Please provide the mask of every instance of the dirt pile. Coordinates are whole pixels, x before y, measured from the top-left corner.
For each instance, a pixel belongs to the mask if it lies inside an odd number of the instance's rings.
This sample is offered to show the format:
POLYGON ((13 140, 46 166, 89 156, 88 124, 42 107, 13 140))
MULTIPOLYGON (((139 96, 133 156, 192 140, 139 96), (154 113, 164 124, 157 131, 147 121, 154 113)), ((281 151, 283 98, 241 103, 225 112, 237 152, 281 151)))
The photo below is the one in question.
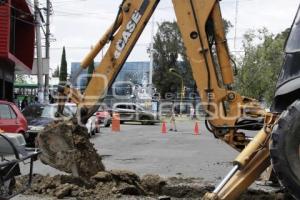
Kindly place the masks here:
MULTIPOLYGON (((31 189, 26 192, 27 195, 46 195, 51 197, 55 197, 59 199, 68 198, 72 198, 80 200, 109 199, 131 199, 130 197, 134 197, 133 199, 199 199, 207 192, 211 192, 214 188, 214 187, 200 179, 194 179, 174 178, 164 179, 157 175, 146 175, 141 178, 132 172, 116 170, 114 170, 107 172, 99 172, 88 181, 83 179, 70 176, 60 175, 52 177, 48 176, 34 175, 33 182, 31 189)), ((278 200, 291 199, 280 193, 269 193, 261 191, 255 191, 249 190, 239 199, 244 200, 255 199, 272 200, 276 199, 278 200)), ((27 177, 20 177, 17 181, 17 185, 21 185, 26 181, 27 177)))
MULTIPOLYGON (((52 177, 48 176, 34 175, 32 186, 30 190, 26 191, 26 195, 47 195, 51 196, 56 197, 60 199, 67 197, 78 197, 84 199, 105 199, 113 197, 118 197, 122 195, 145 196, 151 194, 151 190, 158 188, 159 191, 160 185, 164 185, 164 180, 159 180, 155 178, 156 181, 149 183, 145 189, 143 185, 147 182, 132 172, 116 170, 113 170, 108 172, 101 171, 94 176, 88 181, 84 180, 85 179, 64 175, 59 175, 52 177), (159 186, 155 185, 159 183, 159 186)), ((25 177, 21 177, 17 180, 18 184, 16 185, 23 185, 26 181, 28 177, 24 176, 25 177)), ((147 180, 148 178, 151 176, 147 176, 147 180)))
POLYGON ((43 163, 51 166, 59 170, 86 178, 87 180, 98 172, 105 170, 101 157, 97 152, 93 145, 89 140, 88 136, 87 129, 78 125, 74 124, 72 120, 67 121, 62 121, 54 122, 45 127, 45 129, 38 135, 37 140, 38 145, 42 152, 40 159, 43 163))

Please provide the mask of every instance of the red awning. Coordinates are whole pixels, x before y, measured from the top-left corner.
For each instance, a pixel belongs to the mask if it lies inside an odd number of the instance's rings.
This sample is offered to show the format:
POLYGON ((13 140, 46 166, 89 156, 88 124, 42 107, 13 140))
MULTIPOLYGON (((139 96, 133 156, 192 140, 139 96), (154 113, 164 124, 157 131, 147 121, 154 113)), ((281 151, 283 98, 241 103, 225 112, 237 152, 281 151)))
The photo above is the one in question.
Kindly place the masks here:
POLYGON ((34 53, 35 29, 34 20, 30 6, 26 0, 8 0, 7 2, 0 6, 0 42, 0 58, 14 63, 16 67, 16 70, 28 73, 32 68, 34 53))

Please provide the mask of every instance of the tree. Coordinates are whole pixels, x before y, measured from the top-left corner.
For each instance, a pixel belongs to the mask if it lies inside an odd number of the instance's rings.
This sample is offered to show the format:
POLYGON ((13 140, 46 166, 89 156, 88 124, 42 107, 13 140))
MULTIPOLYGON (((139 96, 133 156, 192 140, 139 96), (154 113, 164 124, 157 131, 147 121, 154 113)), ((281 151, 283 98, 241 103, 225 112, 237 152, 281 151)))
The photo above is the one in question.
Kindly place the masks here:
POLYGON ((59 67, 58 65, 54 72, 52 76, 53 77, 58 78, 60 76, 60 72, 59 67))
POLYGON ((62 84, 63 83, 67 81, 67 67, 66 54, 65 47, 63 47, 63 50, 61 60, 60 72, 59 76, 59 80, 62 84))
POLYGON ((95 66, 94 59, 89 66, 88 69, 88 73, 87 71, 88 75, 87 80, 87 86, 89 84, 90 80, 91 80, 95 69, 95 66))
POLYGON ((26 75, 16 75, 15 78, 15 82, 20 84, 24 84, 27 83, 27 79, 26 75))
POLYGON ((237 75, 236 87, 239 92, 243 95, 254 98, 260 100, 264 100, 269 106, 272 101, 274 94, 276 85, 276 81, 282 65, 283 53, 284 44, 289 32, 288 29, 279 34, 275 35, 271 33, 265 28, 255 31, 252 30, 247 32, 244 36, 243 46, 245 53, 244 57, 239 61, 238 76, 237 75))
POLYGON ((153 83, 164 98, 167 92, 179 92, 181 87, 180 80, 173 75, 169 73, 169 69, 172 68, 176 69, 185 79, 185 85, 190 85, 187 83, 190 79, 191 75, 191 70, 190 65, 186 61, 186 56, 184 51, 184 47, 180 33, 176 22, 169 22, 165 21, 159 25, 158 31, 154 37, 154 42, 153 46, 154 52, 153 51, 154 62, 153 83), (180 57, 185 61, 181 65, 178 61, 180 57))

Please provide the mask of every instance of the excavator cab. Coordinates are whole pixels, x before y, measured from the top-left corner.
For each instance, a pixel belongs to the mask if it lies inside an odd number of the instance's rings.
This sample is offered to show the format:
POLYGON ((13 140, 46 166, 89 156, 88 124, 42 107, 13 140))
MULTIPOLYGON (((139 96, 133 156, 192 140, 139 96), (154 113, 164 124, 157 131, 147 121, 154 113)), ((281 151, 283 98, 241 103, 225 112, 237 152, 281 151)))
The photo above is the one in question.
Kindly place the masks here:
POLYGON ((299 41, 300 35, 300 7, 299 7, 288 38, 286 42, 285 49, 285 53, 284 60, 282 68, 277 84, 276 90, 273 107, 273 110, 277 112, 281 112, 287 109, 287 107, 293 103, 293 102, 300 97, 300 39, 299 41))
POLYGON ((278 79, 275 96, 273 104, 273 112, 281 113, 281 115, 273 129, 270 147, 270 155, 273 168, 276 173, 279 180, 287 189, 295 199, 300 199, 300 133, 299 135, 300 126, 300 64, 300 7, 299 7, 288 38, 286 42, 284 59, 282 69, 278 79))

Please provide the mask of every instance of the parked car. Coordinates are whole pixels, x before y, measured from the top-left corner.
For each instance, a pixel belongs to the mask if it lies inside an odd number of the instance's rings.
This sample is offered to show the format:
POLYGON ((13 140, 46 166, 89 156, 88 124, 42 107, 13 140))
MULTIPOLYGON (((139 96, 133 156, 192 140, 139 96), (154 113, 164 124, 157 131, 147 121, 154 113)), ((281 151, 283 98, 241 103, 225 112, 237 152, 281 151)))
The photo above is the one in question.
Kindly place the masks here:
MULTIPOLYGON (((59 120, 60 119, 56 117, 55 113, 57 112, 58 104, 46 104, 48 105, 40 104, 34 104, 27 107, 22 111, 28 122, 28 128, 26 142, 32 147, 35 143, 35 139, 38 133, 44 129, 44 127, 55 120, 59 120)), ((75 115, 77 107, 75 104, 69 104, 69 103, 65 105, 64 111, 63 113, 65 120, 69 119, 75 115)), ((92 128, 95 129, 93 124, 92 122, 94 118, 92 117, 89 121, 86 126, 90 135, 92 135, 93 132, 92 128)))
MULTIPOLYGON (((27 121, 26 119, 21 112, 14 103, 12 103, 5 101, 0 101, 0 129, 4 131, 4 132, 13 133, 20 133, 25 134, 28 128, 27 121)), ((23 136, 26 137, 26 135, 23 136)))
POLYGON ((114 105, 114 109, 113 110, 114 112, 119 114, 120 116, 120 121, 121 123, 128 122, 141 122, 143 126, 144 125, 153 125, 158 122, 159 122, 157 115, 151 112, 145 110, 144 108, 137 104, 133 103, 118 103, 114 105))

